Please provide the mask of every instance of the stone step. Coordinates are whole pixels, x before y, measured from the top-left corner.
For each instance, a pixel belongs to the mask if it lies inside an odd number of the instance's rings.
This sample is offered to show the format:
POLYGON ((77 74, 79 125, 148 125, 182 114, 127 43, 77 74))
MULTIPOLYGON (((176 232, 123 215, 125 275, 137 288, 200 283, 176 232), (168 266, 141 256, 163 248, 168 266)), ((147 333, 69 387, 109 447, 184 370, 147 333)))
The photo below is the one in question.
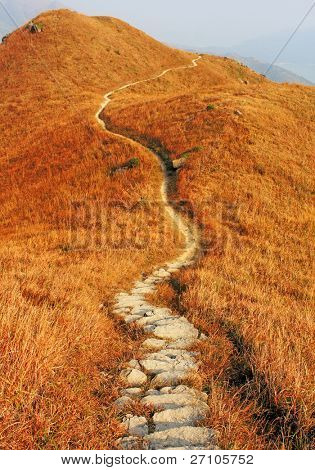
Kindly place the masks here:
POLYGON ((182 351, 168 350, 171 352, 167 355, 167 349, 164 353, 162 352, 148 354, 139 362, 145 371, 151 375, 155 375, 159 374, 163 372, 182 371, 196 370, 197 366, 193 354, 186 351, 182 351))
POLYGON ((143 437, 147 435, 149 431, 147 421, 145 417, 131 416, 128 415, 123 421, 123 423, 126 428, 127 433, 131 436, 136 436, 143 437))
POLYGON ((195 448, 209 450, 216 450, 217 448, 215 442, 215 435, 212 430, 204 427, 198 427, 186 426, 186 427, 170 429, 163 431, 155 432, 146 436, 145 440, 148 442, 148 446, 150 450, 154 450, 172 448, 186 448, 190 449, 195 448))
POLYGON ((175 318, 172 316, 172 312, 167 309, 161 309, 158 311, 153 310, 153 315, 148 316, 144 317, 139 320, 138 320, 137 324, 139 327, 143 327, 149 325, 158 325, 160 321, 175 318))
POLYGON ((135 307, 131 309, 131 314, 138 315, 142 317, 154 315, 154 307, 149 304, 145 304, 145 303, 139 307, 135 307))
POLYGON ((149 285, 145 287, 138 287, 131 290, 131 294, 134 295, 138 295, 136 294, 143 295, 149 294, 151 293, 155 290, 153 286, 149 286, 149 285))
POLYGON ((192 405, 184 406, 174 409, 169 409, 155 413, 153 417, 153 421, 155 426, 155 431, 162 431, 175 428, 190 426, 194 426, 198 424, 201 420, 205 419, 209 411, 208 405, 201 401, 192 405))
POLYGON ((151 383, 151 387, 154 388, 161 388, 169 386, 175 386, 181 384, 189 379, 189 372, 192 372, 190 371, 173 371, 171 372, 163 372, 158 374, 152 379, 151 383))
POLYGON ((135 387, 131 388, 127 388, 122 390, 121 393, 122 396, 132 397, 136 397, 136 398, 140 397, 143 393, 142 389, 138 387, 135 387))
POLYGON ((121 376, 129 386, 130 387, 140 387, 144 385, 147 382, 148 378, 142 371, 136 369, 128 368, 129 369, 125 369, 121 372, 121 376))
POLYGON ((183 321, 186 319, 180 318, 175 317, 174 319, 166 320, 159 322, 158 326, 154 330, 154 335, 159 338, 164 339, 173 340, 184 339, 182 338, 189 339, 197 339, 199 334, 198 330, 191 325, 188 321, 183 321))
POLYGON ((180 394, 164 394, 149 396, 144 397, 141 402, 145 405, 153 406, 155 410, 167 410, 176 409, 188 406, 196 407, 196 409, 205 405, 204 401, 201 401, 191 394, 187 393, 180 394))
POLYGON ((162 340, 154 338, 149 338, 142 343, 142 348, 153 350, 160 350, 165 347, 167 346, 167 342, 164 340, 162 340))
POLYGON ((186 393, 190 394, 194 396, 200 400, 207 402, 208 398, 207 394, 206 393, 193 388, 183 384, 175 387, 165 387, 160 389, 159 392, 161 394, 179 394, 186 393))

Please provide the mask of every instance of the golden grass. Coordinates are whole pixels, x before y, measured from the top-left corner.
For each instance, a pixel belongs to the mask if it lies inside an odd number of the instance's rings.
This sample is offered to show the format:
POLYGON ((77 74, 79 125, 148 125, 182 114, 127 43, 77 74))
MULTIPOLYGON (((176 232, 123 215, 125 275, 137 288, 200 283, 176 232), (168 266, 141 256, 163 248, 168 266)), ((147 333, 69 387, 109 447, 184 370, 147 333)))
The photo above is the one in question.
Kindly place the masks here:
POLYGON ((131 286, 133 281, 156 264, 173 256, 178 242, 173 236, 173 229, 167 221, 163 224, 169 243, 163 245, 158 236, 161 222, 159 201, 162 176, 158 162, 149 154, 135 145, 126 143, 101 130, 94 117, 105 92, 131 80, 146 78, 169 66, 185 63, 187 55, 166 47, 120 21, 109 18, 88 18, 65 10, 39 15, 45 27, 43 34, 31 35, 23 28, 12 34, 5 45, 0 46, 0 85, 1 95, 0 114, 0 271, 2 280, 0 288, 0 347, 2 359, 0 369, 0 448, 5 449, 74 449, 115 448, 121 430, 113 404, 119 389, 119 366, 137 350, 137 337, 113 321, 110 314, 111 301, 116 293, 131 286), (140 160, 139 167, 110 176, 110 169, 135 157, 140 160))
POLYGON ((203 240, 203 257, 196 268, 187 270, 179 275, 178 282, 186 288, 178 294, 177 306, 192 321, 210 335, 210 343, 204 353, 204 385, 211 391, 209 403, 213 411, 209 423, 221 431, 221 445, 226 448, 312 448, 314 444, 315 415, 314 376, 314 342, 315 338, 312 254, 313 250, 314 216, 312 201, 314 194, 314 89, 296 85, 275 85, 233 61, 208 56, 203 58, 198 68, 183 72, 173 72, 157 83, 147 84, 143 91, 138 87, 123 94, 110 106, 108 122, 113 129, 165 149, 173 160, 186 152, 187 162, 179 174, 176 201, 187 200, 186 207, 200 226, 203 240))
MULTIPOLYGON (((2 281, 0 288, 1 411, 0 448, 25 449, 115 448, 121 430, 112 404, 119 390, 119 366, 136 352, 139 338, 112 320, 109 309, 115 292, 127 288, 143 272, 175 255, 178 243, 158 204, 161 175, 159 164, 144 150, 101 131, 93 118, 105 92, 133 80, 147 78, 168 67, 187 64, 191 55, 167 48, 120 21, 109 18, 89 18, 66 11, 40 15, 45 31, 33 36, 22 29, 13 34, 0 49, 0 190, 0 269, 2 281), (135 157, 140 159, 139 167, 110 176, 109 170, 135 157), (167 230, 161 245, 160 226, 167 230)), ((185 314, 211 337, 203 346, 202 386, 210 392, 211 415, 208 424, 219 430, 221 448, 311 448, 314 433, 314 332, 311 254, 312 250, 313 142, 314 91, 307 87, 272 84, 234 61, 204 56, 197 69, 173 72, 156 81, 122 92, 110 106, 109 125, 142 141, 165 147, 173 159, 190 150, 185 168, 179 172, 176 200, 188 200, 182 207, 193 214, 202 231, 203 257, 196 268, 181 273, 171 285, 160 290, 162 300, 185 314)))

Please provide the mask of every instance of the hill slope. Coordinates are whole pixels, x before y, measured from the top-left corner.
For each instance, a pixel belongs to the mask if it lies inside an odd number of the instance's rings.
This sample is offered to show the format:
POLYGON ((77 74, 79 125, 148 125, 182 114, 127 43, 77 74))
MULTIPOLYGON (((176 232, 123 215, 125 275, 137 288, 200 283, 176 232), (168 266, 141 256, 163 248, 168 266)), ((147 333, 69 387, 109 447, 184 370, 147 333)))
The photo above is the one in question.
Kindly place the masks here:
POLYGON ((138 87, 120 95, 112 105, 106 120, 113 130, 132 137, 177 161, 184 159, 184 165, 178 172, 177 191, 173 196, 175 204, 199 224, 203 237, 204 255, 197 268, 183 272, 167 289, 161 290, 160 294, 213 339, 203 350, 206 389, 213 390, 210 404, 213 414, 208 424, 223 429, 221 444, 225 448, 232 444, 237 448, 312 448, 314 443, 314 380, 313 376, 315 328, 313 315, 314 299, 312 284, 314 216, 312 204, 314 193, 314 134, 315 92, 313 88, 294 85, 278 85, 260 78, 247 68, 232 60, 203 56, 192 79, 180 72, 167 76, 159 86, 148 84, 143 90, 138 87), (216 80, 213 74, 221 69, 227 73, 216 80))
POLYGON ((189 63, 188 55, 168 48, 122 22, 111 18, 89 18, 67 11, 43 13, 37 20, 44 24, 45 32, 32 35, 23 28, 13 33, 5 44, 0 46, 0 87, 1 93, 0 116, 0 268, 3 281, 0 288, 1 332, 0 347, 2 351, 0 397, 3 418, 1 425, 1 448, 115 448, 119 427, 108 404, 117 396, 119 375, 115 372, 119 363, 130 356, 137 347, 137 335, 128 335, 109 317, 109 304, 115 292, 128 287, 129 283, 160 260, 170 259, 178 241, 172 235, 172 227, 164 222, 169 241, 167 247, 152 239, 149 247, 143 225, 158 235, 157 205, 148 212, 142 202, 159 199, 161 176, 159 164, 144 152, 109 136, 95 122, 95 115, 106 92, 131 80, 146 78, 170 66, 189 63), (136 168, 111 176, 111 169, 136 157, 141 162, 136 168), (129 216, 128 208, 132 208, 133 217, 129 216))
MULTIPOLYGON (((0 186, 0 268, 3 281, 0 288, 0 346, 3 356, 0 368, 1 448, 115 448, 121 432, 113 402, 118 395, 120 365, 134 356, 139 344, 139 332, 115 323, 110 311, 114 294, 128 288, 139 275, 172 258, 182 244, 165 218, 159 195, 162 176, 159 165, 146 150, 101 131, 94 118, 105 93, 128 82, 152 77, 166 68, 188 64, 194 55, 169 48, 114 18, 90 18, 65 10, 42 14, 37 20, 45 25, 43 33, 33 35, 20 28, 0 48, 0 186)), ((178 173, 177 187, 172 195, 175 204, 199 224, 203 241, 203 257, 197 266, 187 270, 160 289, 159 300, 179 311, 211 336, 203 351, 203 379, 199 386, 210 392, 211 426, 220 431, 220 445, 224 448, 253 448, 310 447, 313 428, 314 321, 309 313, 312 296, 310 284, 313 177, 312 158, 314 147, 314 89, 302 86, 276 85, 233 60, 204 55, 195 69, 179 70, 116 95, 104 117, 111 129, 140 141, 173 159, 186 158, 186 164, 178 173)))

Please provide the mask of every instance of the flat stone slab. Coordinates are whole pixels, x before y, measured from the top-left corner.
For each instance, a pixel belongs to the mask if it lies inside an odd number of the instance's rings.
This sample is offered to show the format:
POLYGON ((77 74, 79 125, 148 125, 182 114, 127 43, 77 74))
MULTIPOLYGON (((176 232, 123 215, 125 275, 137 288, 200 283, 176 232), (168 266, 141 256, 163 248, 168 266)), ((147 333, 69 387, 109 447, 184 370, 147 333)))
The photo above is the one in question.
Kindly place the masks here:
POLYGON ((145 417, 141 417, 133 416, 134 417, 126 418, 124 419, 123 423, 126 427, 127 432, 130 436, 134 436, 143 437, 147 435, 149 431, 147 421, 145 417))
POLYGON ((131 290, 131 294, 133 295, 135 294, 144 295, 152 293, 155 289, 154 286, 147 285, 147 286, 135 288, 131 290))
POLYGON ((163 279, 170 277, 170 273, 164 269, 160 269, 156 271, 153 274, 153 276, 163 279))
POLYGON ((133 307, 135 308, 131 309, 131 314, 140 316, 141 317, 152 315, 154 314, 154 307, 151 306, 146 304, 142 304, 142 305, 138 307, 133 307))
POLYGON ((115 405, 117 408, 122 410, 123 409, 127 406, 132 404, 132 402, 131 398, 126 396, 122 396, 115 401, 115 405))
POLYGON ((138 307, 142 305, 146 304, 146 301, 142 295, 137 294, 129 295, 125 295, 124 293, 124 295, 116 297, 116 302, 114 307, 115 309, 128 308, 138 307))
POLYGON ((153 338, 149 338, 142 343, 142 347, 147 349, 154 350, 160 350, 167 346, 167 342, 164 340, 153 338))
POLYGON ((199 422, 207 417, 209 410, 208 405, 200 401, 201 402, 196 402, 192 405, 184 406, 179 408, 173 409, 169 409, 155 413, 153 417, 153 422, 154 422, 156 431, 161 431, 169 429, 187 426, 195 426, 199 422))
POLYGON ((146 287, 146 284, 142 281, 138 280, 140 281, 136 281, 134 285, 134 288, 137 288, 146 287))
POLYGON ((144 331, 144 332, 149 333, 153 333, 156 327, 155 325, 147 325, 142 327, 144 331))
POLYGON ((188 393, 184 393, 180 394, 177 394, 163 394, 152 396, 148 396, 144 397, 141 401, 144 405, 153 406, 155 410, 167 410, 176 409, 189 406, 197 408, 203 408, 209 411, 208 407, 205 402, 200 400, 192 394, 188 393))
POLYGON ((124 318, 126 324, 129 324, 137 322, 140 318, 141 320, 141 316, 137 315, 125 315, 124 318))
POLYGON ((173 371, 171 372, 162 372, 155 376, 151 382, 151 386, 153 387, 160 388, 168 386, 175 386, 180 384, 189 378, 189 373, 185 371, 173 371))
POLYGON ((150 396, 159 395, 159 391, 155 389, 149 389, 145 394, 146 396, 150 396))
POLYGON ((140 361, 141 366, 151 375, 155 375, 159 374, 163 372, 168 372, 177 371, 175 372, 184 371, 195 370, 197 367, 196 363, 193 357, 189 356, 188 353, 180 355, 181 354, 173 355, 168 355, 160 353, 154 353, 147 355, 144 359, 140 361))
POLYGON ((130 360, 128 364, 130 368, 134 369, 141 370, 141 366, 138 360, 133 359, 131 360, 130 360))
POLYGON ((161 320, 176 318, 172 316, 172 312, 167 309, 161 309, 161 311, 153 311, 153 315, 143 317, 137 321, 137 325, 141 327, 148 325, 157 325, 161 320))
POLYGON ((144 284, 148 285, 152 285, 152 286, 161 281, 158 277, 151 275, 153 276, 148 277, 147 279, 143 281, 144 283, 144 284))
POLYGON ((123 396, 132 397, 136 397, 136 398, 142 395, 143 393, 142 389, 138 387, 135 387, 131 388, 127 388, 122 390, 121 393, 123 396))
POLYGON ((135 300, 127 299, 129 300, 120 301, 115 304, 115 308, 131 308, 140 307, 145 304, 145 300, 135 300))
POLYGON ((119 302, 132 301, 143 300, 143 296, 140 294, 133 294, 123 293, 125 294, 120 294, 117 296, 116 297, 116 301, 119 302))
POLYGON ((147 357, 163 360, 166 356, 166 358, 173 359, 186 359, 188 360, 195 357, 199 355, 199 353, 197 352, 192 351, 188 351, 184 349, 173 349, 169 348, 167 349, 161 349, 160 351, 151 353, 146 355, 146 359, 147 357))
POLYGON ((160 389, 160 394, 184 394, 182 393, 190 394, 197 398, 199 400, 201 400, 207 402, 208 398, 208 397, 206 393, 193 388, 183 384, 175 387, 165 387, 160 389))
POLYGON ((152 433, 145 438, 149 445, 149 450, 155 450, 171 448, 184 448, 191 449, 195 448, 209 450, 215 450, 217 449, 215 441, 215 433, 210 429, 203 427, 194 427, 188 426, 186 427, 176 428, 152 433))
POLYGON ((169 349, 189 349, 193 347, 196 343, 196 341, 199 341, 195 338, 187 338, 189 339, 184 338, 180 338, 167 344, 166 348, 169 349))
POLYGON ((122 377, 127 383, 130 387, 140 387, 144 385, 147 381, 148 379, 146 375, 141 371, 136 369, 132 369, 130 368, 122 371, 121 374, 122 377))
POLYGON ((154 330, 154 335, 161 339, 176 340, 185 338, 186 339, 197 339, 199 334, 198 330, 191 325, 186 319, 180 318, 175 318, 171 320, 166 320, 159 322, 158 326, 154 330))

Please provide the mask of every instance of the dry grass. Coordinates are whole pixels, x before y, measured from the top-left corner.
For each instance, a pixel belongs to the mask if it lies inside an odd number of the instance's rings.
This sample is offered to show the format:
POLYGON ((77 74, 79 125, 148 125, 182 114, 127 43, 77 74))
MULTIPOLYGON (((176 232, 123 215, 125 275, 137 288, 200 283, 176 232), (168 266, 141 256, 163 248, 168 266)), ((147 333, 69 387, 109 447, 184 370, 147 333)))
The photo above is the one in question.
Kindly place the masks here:
MULTIPOLYGON (((168 67, 186 64, 190 55, 167 48, 117 20, 86 17, 65 11, 40 15, 46 30, 33 36, 22 29, 12 35, 6 45, 0 46, 0 149, 0 269, 2 280, 0 288, 1 407, 0 448, 114 448, 121 429, 112 404, 119 390, 118 367, 137 351, 138 336, 115 324, 109 312, 114 293, 126 287, 143 272, 173 256, 178 243, 166 221, 161 243, 161 207, 150 202, 158 200, 161 175, 158 163, 143 149, 110 136, 98 128, 93 117, 105 92, 131 80, 146 78, 168 67), (110 170, 136 156, 141 161, 138 168, 110 175, 110 170)), ((210 341, 203 345, 203 387, 209 391, 212 414, 208 423, 220 431, 222 448, 311 448, 314 434, 314 332, 311 252, 313 224, 311 199, 314 195, 312 158, 313 154, 314 91, 307 87, 272 84, 233 61, 205 56, 197 69, 173 72, 158 80, 117 95, 111 107, 110 125, 127 134, 166 149, 172 159, 186 152, 187 164, 179 173, 176 199, 190 201, 182 206, 194 216, 202 231, 204 255, 196 268, 185 271, 160 293, 166 303, 174 306, 210 335, 210 341)))
POLYGON ((273 84, 232 61, 213 57, 204 57, 199 67, 188 72, 173 72, 158 82, 147 84, 143 91, 138 87, 123 94, 111 105, 108 121, 112 128, 166 150, 173 160, 186 153, 186 166, 179 172, 177 192, 173 199, 190 201, 185 206, 201 227, 203 240, 203 257, 196 268, 183 272, 177 281, 185 288, 177 294, 176 305, 197 325, 210 335, 209 344, 204 352, 204 384, 212 393, 210 400, 212 415, 209 423, 221 431, 221 445, 226 448, 313 448, 315 423, 314 368, 314 343, 315 339, 312 254, 313 250, 314 216, 312 201, 314 194, 314 89, 302 86, 273 84))
POLYGON ((0 49, 0 88, 1 92, 0 147, 0 271, 2 280, 0 288, 0 347, 2 359, 0 369, 0 447, 4 449, 64 449, 115 448, 120 429, 113 405, 119 386, 119 366, 137 350, 137 338, 112 320, 110 313, 110 304, 115 293, 130 286, 132 281, 161 261, 175 255, 177 242, 167 221, 163 225, 170 243, 162 244, 159 236, 161 206, 148 202, 158 201, 162 175, 158 163, 146 151, 111 136, 99 128, 94 118, 104 93, 131 80, 145 78, 169 66, 185 63, 188 55, 171 50, 118 20, 107 18, 89 18, 66 11, 42 14, 39 19, 46 26, 43 33, 32 35, 23 29, 14 33, 0 49), (139 167, 110 176, 110 169, 135 157, 139 158, 139 167))

